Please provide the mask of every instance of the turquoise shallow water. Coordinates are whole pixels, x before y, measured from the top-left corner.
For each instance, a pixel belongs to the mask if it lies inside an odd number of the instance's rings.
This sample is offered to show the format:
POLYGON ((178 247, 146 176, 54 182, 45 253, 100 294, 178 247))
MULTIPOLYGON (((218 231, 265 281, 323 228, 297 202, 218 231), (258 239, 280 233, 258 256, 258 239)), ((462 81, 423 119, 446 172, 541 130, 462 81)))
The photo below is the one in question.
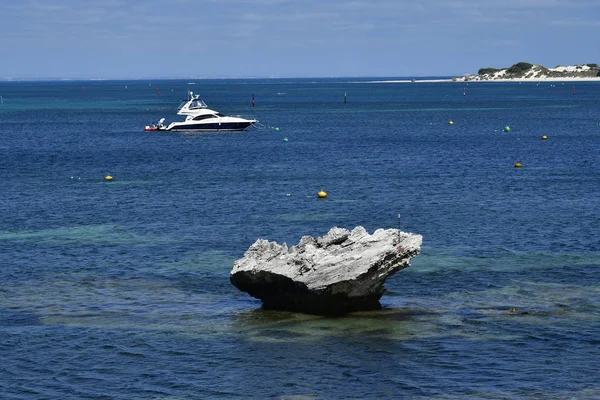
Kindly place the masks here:
POLYGON ((599 83, 578 83, 575 96, 571 84, 470 83, 463 97, 463 83, 369 83, 359 79, 247 80, 120 82, 0 82, 0 180, 0 397, 10 399, 203 399, 558 398, 600 398, 600 210, 600 134, 599 83), (396 228, 400 212, 402 229, 424 235, 422 251, 406 269, 387 280, 382 310, 332 318, 261 310, 259 303, 228 283, 231 266, 258 237, 294 244, 304 235, 321 236, 332 227, 396 228), (188 88, 201 94, 209 106, 225 113, 257 117, 263 125, 241 133, 197 134, 142 132, 142 127, 163 117, 171 121, 188 88), (315 198, 321 188, 329 194, 325 201, 315 198), (254 93, 257 107, 249 106, 254 93))

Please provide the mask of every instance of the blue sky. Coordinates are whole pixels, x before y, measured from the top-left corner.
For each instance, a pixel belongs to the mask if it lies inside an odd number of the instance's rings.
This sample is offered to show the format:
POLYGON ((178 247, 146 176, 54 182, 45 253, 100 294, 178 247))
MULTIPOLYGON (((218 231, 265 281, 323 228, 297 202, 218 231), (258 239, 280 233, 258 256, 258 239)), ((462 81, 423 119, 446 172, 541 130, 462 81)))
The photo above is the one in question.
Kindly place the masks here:
POLYGON ((84 1, 65 0, 0 0, 0 79, 31 78, 143 78, 231 77, 456 76, 474 72, 483 67, 508 67, 520 60, 550 66, 600 62, 600 1, 596 0, 291 0, 91 0, 84 1))

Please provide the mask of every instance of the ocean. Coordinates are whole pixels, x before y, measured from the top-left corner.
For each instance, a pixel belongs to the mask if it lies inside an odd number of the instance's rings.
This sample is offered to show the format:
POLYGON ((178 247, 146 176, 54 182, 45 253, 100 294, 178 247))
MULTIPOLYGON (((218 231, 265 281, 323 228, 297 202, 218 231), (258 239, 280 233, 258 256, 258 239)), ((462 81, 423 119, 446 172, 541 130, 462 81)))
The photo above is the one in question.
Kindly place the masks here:
POLYGON ((428 82, 378 83, 366 78, 286 79, 0 82, 0 399, 466 399, 595 399, 600 397, 600 84, 591 82, 470 83, 428 82), (321 236, 334 226, 350 229, 360 225, 369 230, 396 228, 423 235, 422 251, 408 268, 387 279, 381 310, 335 318, 263 310, 259 301, 237 290, 228 280, 232 265, 258 237, 293 246, 303 235, 321 236), (177 121, 176 108, 189 89, 201 95, 210 107, 225 114, 258 118, 261 122, 243 132, 211 133, 144 132, 142 128, 163 118, 177 121), (327 199, 317 199, 319 190, 327 191, 327 199))

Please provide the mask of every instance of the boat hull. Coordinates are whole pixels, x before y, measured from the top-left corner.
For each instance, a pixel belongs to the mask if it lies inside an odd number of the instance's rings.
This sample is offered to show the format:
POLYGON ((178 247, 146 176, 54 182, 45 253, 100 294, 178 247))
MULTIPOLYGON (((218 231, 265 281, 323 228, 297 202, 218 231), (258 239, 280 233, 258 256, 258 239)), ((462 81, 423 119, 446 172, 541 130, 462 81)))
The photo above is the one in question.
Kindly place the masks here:
POLYGON ((239 121, 241 122, 213 123, 187 123, 183 124, 174 123, 164 129, 164 130, 169 131, 202 132, 229 131, 241 131, 245 129, 255 123, 255 121, 239 121))

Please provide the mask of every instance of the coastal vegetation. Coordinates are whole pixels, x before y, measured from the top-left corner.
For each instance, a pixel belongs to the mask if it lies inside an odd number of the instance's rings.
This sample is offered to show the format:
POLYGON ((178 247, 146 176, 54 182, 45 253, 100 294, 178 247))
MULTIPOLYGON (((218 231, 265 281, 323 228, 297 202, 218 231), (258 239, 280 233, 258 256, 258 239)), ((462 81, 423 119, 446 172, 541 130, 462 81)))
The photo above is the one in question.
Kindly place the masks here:
POLYGON ((513 65, 507 69, 507 72, 511 74, 520 74, 530 70, 534 65, 526 62, 520 62, 513 65))
POLYGON ((482 68, 478 70, 478 75, 484 75, 493 74, 501 71, 501 69, 493 68, 482 68))

